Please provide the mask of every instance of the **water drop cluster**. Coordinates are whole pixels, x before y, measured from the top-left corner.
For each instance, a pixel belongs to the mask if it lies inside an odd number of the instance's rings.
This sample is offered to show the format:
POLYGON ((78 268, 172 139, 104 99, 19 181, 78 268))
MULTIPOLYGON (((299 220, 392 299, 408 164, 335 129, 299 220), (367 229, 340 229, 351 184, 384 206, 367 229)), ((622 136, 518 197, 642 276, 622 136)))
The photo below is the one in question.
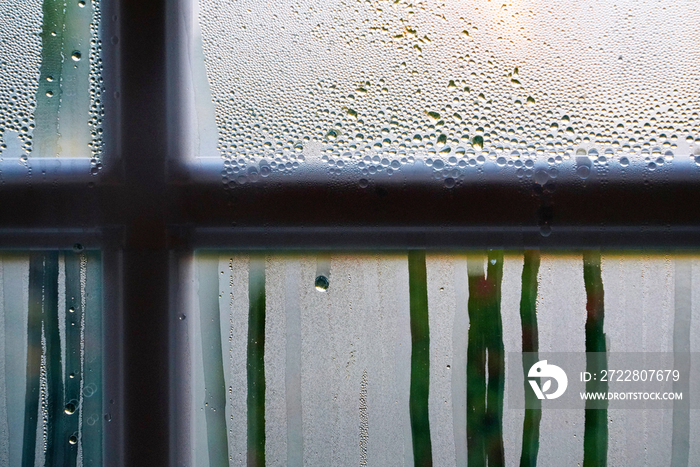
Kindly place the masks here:
POLYGON ((103 65, 101 56, 102 46, 100 25, 101 21, 101 15, 100 2, 96 0, 92 0, 93 13, 90 28, 91 37, 90 44, 89 60, 90 64, 89 69, 89 83, 90 103, 88 124, 90 128, 91 138, 89 145, 91 156, 91 163, 93 172, 100 169, 102 165, 101 161, 103 150, 103 127, 104 111, 102 97, 104 90, 104 83, 102 75, 103 65))
POLYGON ((668 166, 678 157, 700 161, 700 117, 696 103, 700 80, 700 43, 690 34, 678 34, 678 24, 696 24, 700 19, 700 8, 695 0, 620 2, 537 1, 528 3, 467 0, 329 0, 322 3, 299 0, 274 5, 253 1, 199 0, 204 56, 219 134, 218 148, 225 161, 223 180, 228 187, 257 180, 272 172, 290 173, 306 160, 323 164, 331 177, 351 167, 360 171, 360 186, 377 174, 392 175, 408 164, 425 163, 448 189, 459 184, 467 171, 480 171, 488 163, 523 178, 533 178, 543 163, 540 179, 556 178, 564 160, 583 180, 593 171, 603 175, 613 163, 623 169, 635 162, 652 171, 668 166))
POLYGON ((32 148, 32 136, 35 125, 34 114, 39 77, 39 69, 41 58, 41 44, 42 10, 41 1, 31 0, 26 2, 3 2, 0 6, 0 156, 5 157, 4 153, 10 142, 7 138, 11 135, 19 138, 20 153, 11 155, 17 158, 28 155, 32 148))

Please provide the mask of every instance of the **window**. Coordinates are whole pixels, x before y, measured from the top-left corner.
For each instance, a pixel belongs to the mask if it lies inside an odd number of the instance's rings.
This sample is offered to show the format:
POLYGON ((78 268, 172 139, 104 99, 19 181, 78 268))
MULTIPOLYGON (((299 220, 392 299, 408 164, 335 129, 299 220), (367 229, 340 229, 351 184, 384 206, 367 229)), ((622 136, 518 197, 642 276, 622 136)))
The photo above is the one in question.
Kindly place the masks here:
MULTIPOLYGON (((192 416, 203 400, 218 404, 233 375, 243 388, 241 359, 224 373, 224 328, 207 318, 225 308, 216 299, 221 276, 241 275, 233 305, 241 325, 231 345, 241 346, 258 313, 282 312, 280 293, 300 299, 296 335, 307 332, 304 316, 314 307, 338 310, 354 300, 404 300, 381 309, 404 330, 394 334, 403 344, 394 376, 411 386, 395 399, 414 409, 390 411, 382 422, 398 420, 380 435, 400 437, 404 460, 456 463, 474 454, 473 463, 518 459, 516 444, 488 453, 485 446, 503 435, 522 437, 522 419, 493 406, 468 406, 488 419, 501 420, 502 432, 475 418, 456 419, 455 399, 469 405, 470 385, 459 375, 448 384, 436 373, 419 372, 422 362, 455 374, 458 365, 475 372, 465 348, 454 350, 457 317, 499 309, 479 333, 501 339, 473 341, 481 372, 488 366, 487 397, 505 398, 502 364, 518 339, 536 349, 505 309, 519 308, 523 322, 560 306, 554 297, 576 296, 578 328, 572 335, 587 350, 611 350, 636 343, 633 335, 610 337, 632 319, 623 312, 615 328, 615 310, 655 309, 656 294, 635 296, 634 285, 659 276, 664 343, 657 350, 688 354, 692 347, 692 265, 677 250, 692 252, 700 240, 696 212, 687 202, 698 197, 698 116, 692 99, 697 90, 697 46, 677 25, 692 23, 699 12, 694 4, 569 4, 395 1, 290 3, 103 0, 60 4, 47 0, 17 12, 8 8, 8 31, 27 23, 42 36, 17 30, 3 47, 3 93, 21 120, 4 122, 0 247, 38 251, 101 250, 103 315, 103 460, 105 464, 192 463, 228 453, 236 462, 301 458, 300 446, 319 446, 320 457, 307 460, 324 464, 323 433, 300 439, 290 423, 302 424, 302 433, 331 407, 321 390, 312 415, 285 417, 281 398, 266 398, 262 414, 277 410, 260 435, 260 408, 237 393, 237 410, 246 412, 246 443, 287 434, 287 444, 242 445, 243 429, 209 410, 192 416), (373 275, 386 274, 397 294, 368 293, 373 275), (611 249, 671 255, 619 259, 611 249), (452 397, 452 409, 433 411, 439 393, 452 397), (452 339, 454 357, 433 360, 452 339), (63 61, 54 61, 53 40, 62 41, 63 61), (606 324, 603 328, 600 284, 605 284, 606 324), (479 448, 466 449, 469 430, 474 430, 479 448), (510 252, 526 248, 543 250, 511 258, 510 252), (590 331, 584 322, 581 307, 589 306, 590 331), (16 75, 27 89, 10 90, 16 75), (363 289, 362 297, 349 291, 350 284, 363 289), (93 91, 70 95, 72 86, 93 91), (249 298, 264 294, 265 306, 249 298), (433 431, 414 429, 427 421, 433 431), (467 250, 477 259, 454 256, 467 250), (547 256, 556 251, 578 256, 547 256), (23 36, 32 44, 15 44, 23 36)), ((284 361, 285 379, 299 363, 296 399, 305 410, 310 371, 332 371, 320 354, 335 349, 287 339, 290 327, 269 319, 263 324, 267 348, 248 343, 245 360, 265 364, 246 368, 246 377, 281 392, 281 374, 267 381, 269 371, 283 363, 270 349, 307 352, 309 360, 284 361)), ((350 383, 335 375, 320 383, 335 384, 357 405, 347 421, 355 438, 344 448, 362 463, 377 455, 375 374, 356 363, 350 383)), ((660 429, 673 448, 641 460, 692 459, 690 405, 676 404, 660 429)), ((579 411, 575 422, 590 428, 591 452, 606 452, 612 464, 619 432, 606 418, 579 411)), ((539 427, 541 455, 569 462, 570 458, 543 445, 559 433, 544 409, 539 427)), ((347 341, 359 335, 341 315, 333 315, 335 330, 321 335, 347 341)), ((541 342, 564 326, 553 312, 539 324, 541 342)), ((386 347, 368 338, 366 344, 381 354, 386 347)), ((635 416, 624 412, 624 426, 635 427, 635 416)), ((357 350, 355 362, 377 355, 357 350)))

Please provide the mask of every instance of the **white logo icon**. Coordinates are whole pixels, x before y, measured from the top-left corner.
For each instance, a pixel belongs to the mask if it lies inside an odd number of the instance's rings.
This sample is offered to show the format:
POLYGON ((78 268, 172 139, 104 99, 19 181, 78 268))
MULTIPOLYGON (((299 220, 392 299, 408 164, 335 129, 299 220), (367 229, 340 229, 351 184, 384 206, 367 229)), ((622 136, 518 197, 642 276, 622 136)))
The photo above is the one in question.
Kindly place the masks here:
POLYGON ((568 383, 568 379, 566 374, 560 367, 551 364, 547 364, 547 360, 541 360, 532 366, 528 373, 528 378, 547 378, 541 388, 537 381, 530 379, 529 382, 538 399, 555 399, 561 396, 566 390, 568 383), (546 392, 551 388, 552 379, 556 380, 557 384, 556 391, 550 394, 546 392))

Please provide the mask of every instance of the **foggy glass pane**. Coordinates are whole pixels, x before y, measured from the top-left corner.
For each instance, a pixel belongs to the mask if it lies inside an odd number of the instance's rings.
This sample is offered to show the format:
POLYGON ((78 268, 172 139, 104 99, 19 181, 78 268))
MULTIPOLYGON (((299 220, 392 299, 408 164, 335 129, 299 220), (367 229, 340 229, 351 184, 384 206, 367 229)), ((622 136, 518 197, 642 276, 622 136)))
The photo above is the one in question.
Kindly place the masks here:
POLYGON ((681 24, 696 24, 700 18, 696 1, 664 1, 578 2, 554 1, 516 2, 371 0, 289 1, 278 2, 198 0, 193 72, 198 117, 199 155, 226 159, 224 182, 232 187, 275 172, 291 173, 307 164, 319 164, 330 176, 353 170, 361 177, 377 177, 425 164, 451 189, 464 174, 483 168, 543 180, 569 175, 577 179, 636 170, 649 174, 669 171, 673 167, 696 171, 700 160, 700 135, 694 97, 700 83, 697 71, 700 48, 693 35, 680 33, 681 24))
MULTIPOLYGON (((696 257, 671 255, 565 254, 491 252, 466 254, 411 253, 405 254, 248 255, 198 252, 195 262, 196 290, 193 313, 179 318, 191 341, 193 465, 260 465, 426 465, 484 465, 489 460, 515 466, 528 455, 540 465, 580 465, 583 461, 613 465, 664 465, 685 457, 693 465, 700 459, 696 444, 699 420, 686 399, 660 408, 620 408, 612 401, 608 409, 548 409, 543 400, 541 410, 514 409, 510 394, 524 394, 522 380, 512 389, 509 356, 519 367, 521 351, 569 352, 587 359, 594 346, 613 361, 614 353, 667 353, 681 368, 682 356, 698 351, 698 278, 700 263, 696 257)), ((568 375, 571 387, 578 375, 568 375)))
POLYGON ((102 425, 105 419, 102 414, 102 316, 100 255, 94 252, 37 251, 29 253, 0 253, 0 464, 8 466, 102 465, 102 425))

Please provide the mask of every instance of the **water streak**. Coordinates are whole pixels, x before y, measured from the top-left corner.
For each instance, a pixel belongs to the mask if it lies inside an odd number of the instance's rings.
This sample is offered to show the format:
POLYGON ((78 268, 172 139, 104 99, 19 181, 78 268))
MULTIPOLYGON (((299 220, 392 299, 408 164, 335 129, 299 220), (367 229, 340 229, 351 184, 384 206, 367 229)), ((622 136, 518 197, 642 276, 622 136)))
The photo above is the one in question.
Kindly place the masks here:
MULTIPOLYGON (((538 361, 537 353, 539 349, 536 304, 538 289, 538 275, 540 263, 540 254, 538 250, 527 250, 524 255, 524 261, 522 275, 522 288, 520 306, 520 312, 522 332, 522 355, 523 374, 527 375, 530 367, 538 361)), ((525 404, 526 408, 523 425, 522 448, 520 462, 520 467, 536 467, 539 447, 540 424, 542 415, 541 406, 541 401, 534 395, 526 379, 524 383, 525 404)))
MULTIPOLYGON (((585 327, 587 360, 586 365, 586 371, 593 374, 600 374, 607 369, 607 359, 604 326, 604 294, 601 271, 601 256, 599 251, 588 251, 583 254, 584 281, 587 297, 587 319, 585 327)), ((603 466, 607 464, 608 435, 607 400, 586 400, 584 431, 584 467, 603 466)), ((608 382, 596 379, 586 382, 586 392, 608 392, 608 382)))
POLYGON ((430 434, 428 402, 429 398, 429 377, 430 355, 427 282, 426 259, 424 251, 410 251, 408 255, 409 276, 410 322, 412 343, 411 362, 411 379, 409 404, 413 445, 414 465, 422 467, 432 466, 432 448, 430 434))
POLYGON ((251 257, 249 269, 249 306, 247 360, 247 406, 248 410, 247 425, 247 466, 265 466, 265 379, 264 356, 266 299, 265 292, 265 262, 264 258, 251 257))

